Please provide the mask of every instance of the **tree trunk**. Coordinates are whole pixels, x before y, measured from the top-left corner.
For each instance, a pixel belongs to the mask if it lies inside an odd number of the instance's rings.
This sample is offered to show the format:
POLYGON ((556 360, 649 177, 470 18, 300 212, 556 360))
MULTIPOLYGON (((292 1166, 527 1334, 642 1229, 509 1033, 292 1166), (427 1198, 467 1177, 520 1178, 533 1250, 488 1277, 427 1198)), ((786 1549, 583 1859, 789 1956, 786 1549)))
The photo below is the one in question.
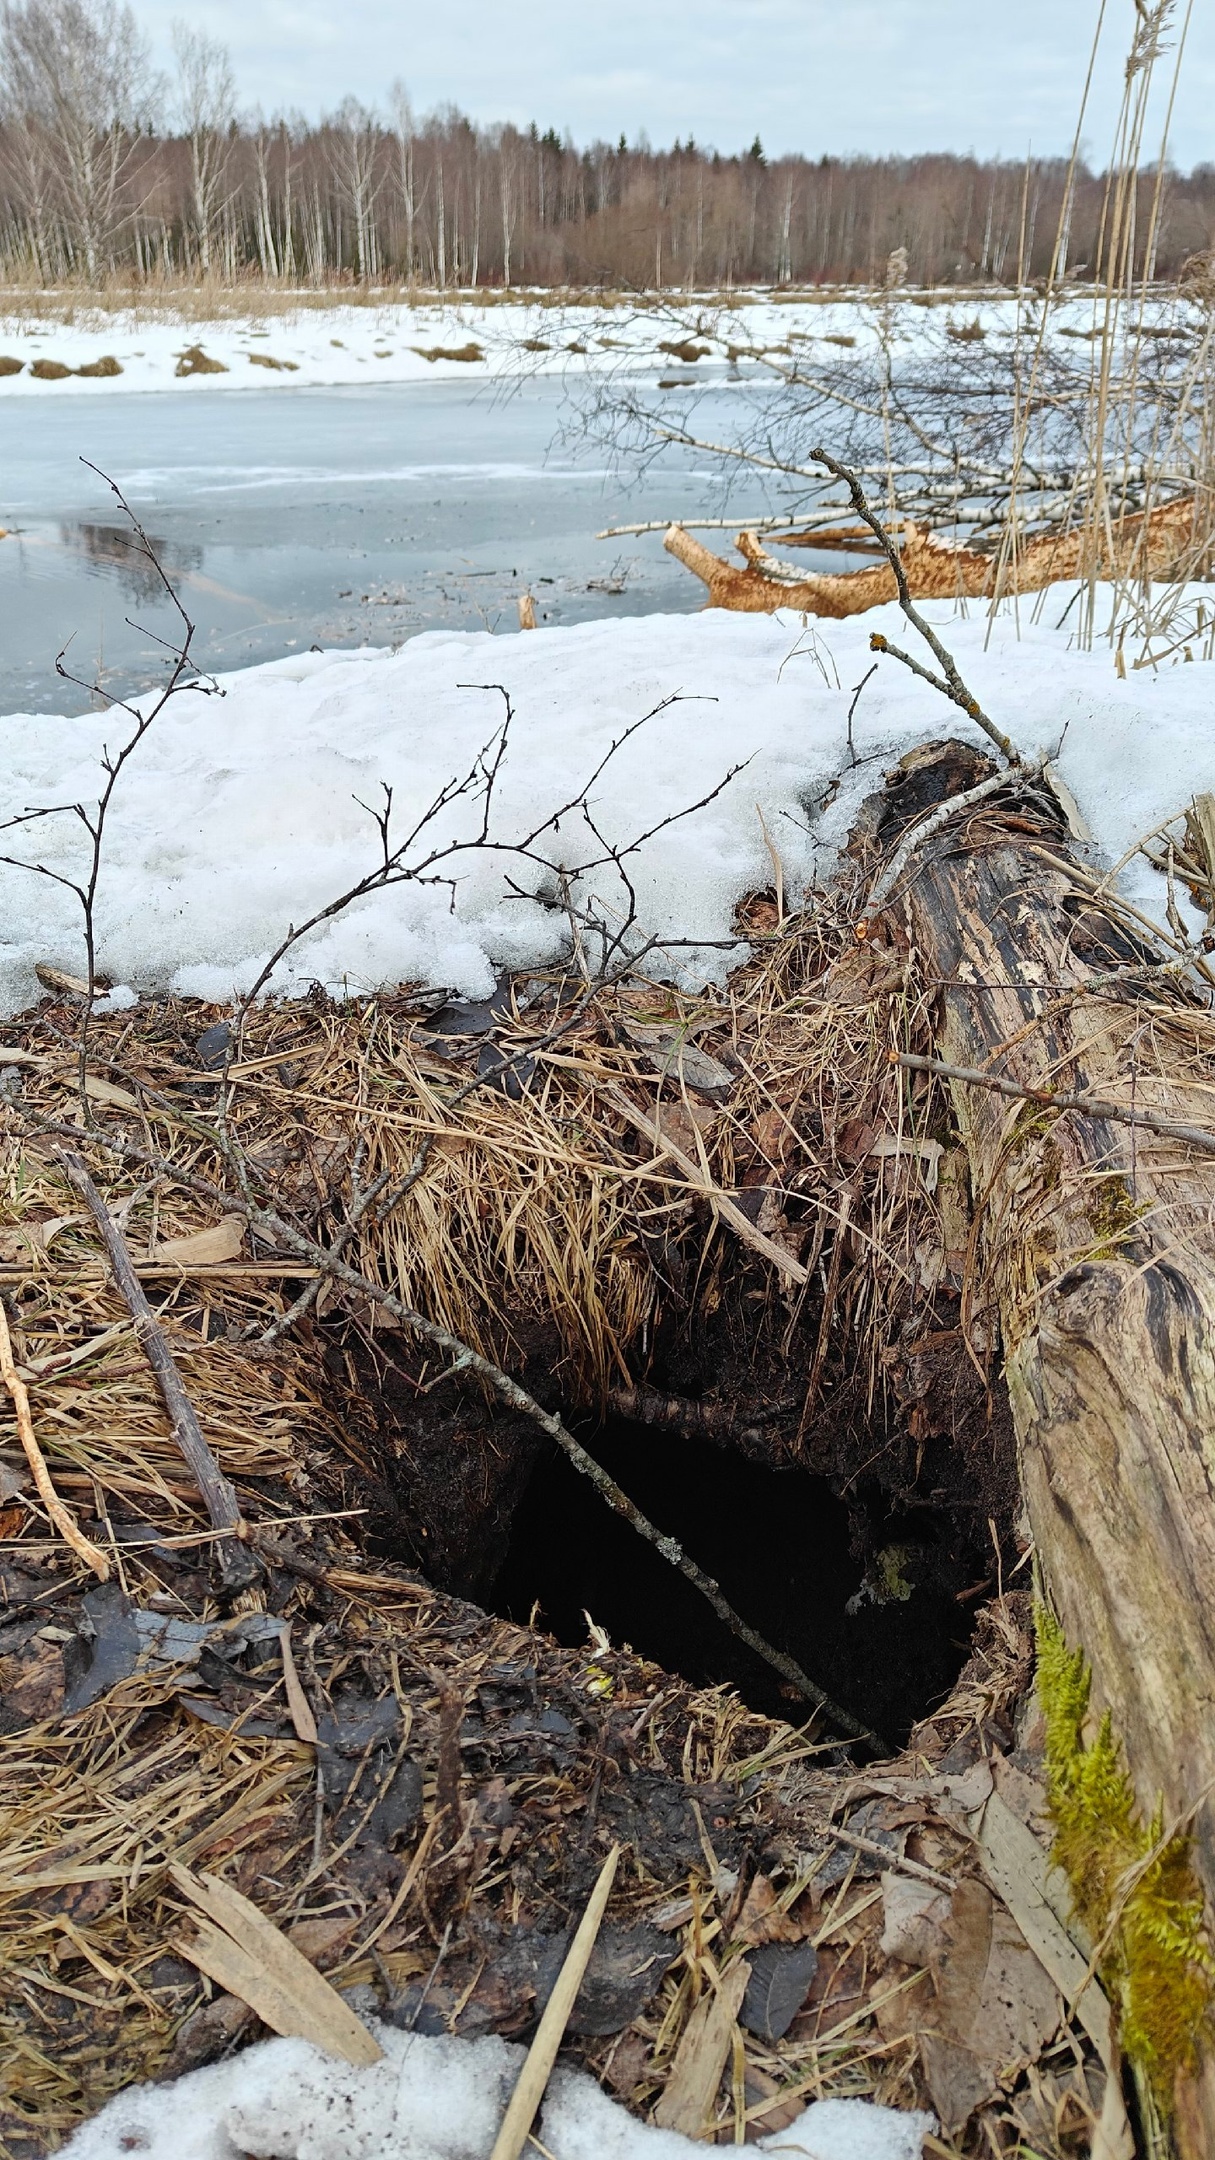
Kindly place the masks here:
MULTIPOLYGON (((1021 1480, 1039 1565, 1069 1641, 1093 1664, 1095 1705, 1111 1711, 1145 1820, 1162 1796, 1166 1826, 1193 1815, 1193 1861, 1211 1913, 1215 1912, 1215 1353, 1215 1160, 1143 1128, 1046 1109, 953 1080, 956 1114, 968 1153, 978 1226, 970 1340, 1001 1342, 1019 1449, 1021 1480)), ((1040 1090, 1091 1090, 1115 1103, 1209 1128, 1215 1124, 1215 1021, 1170 978, 1124 980, 1093 993, 1094 976, 1155 957, 1108 913, 1044 790, 1020 788, 945 827, 913 857, 889 912, 902 914, 938 997, 939 1057, 1040 1090)), ((973 783, 987 762, 952 745, 950 756, 914 752, 889 802, 912 789, 922 806, 973 783)), ((1184 2150, 1215 2154, 1215 2046, 1179 2095, 1178 2128, 1184 2150)))

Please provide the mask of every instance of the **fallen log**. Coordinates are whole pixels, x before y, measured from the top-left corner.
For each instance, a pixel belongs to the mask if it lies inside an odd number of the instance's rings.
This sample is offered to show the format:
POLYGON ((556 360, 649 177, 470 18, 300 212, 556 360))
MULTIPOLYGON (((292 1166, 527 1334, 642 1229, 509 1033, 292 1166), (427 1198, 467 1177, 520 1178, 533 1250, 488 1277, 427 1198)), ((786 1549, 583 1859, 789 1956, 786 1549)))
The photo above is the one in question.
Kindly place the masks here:
MULTIPOLYGON (((1092 1663, 1094 1699, 1122 1746, 1142 1821, 1192 1833, 1191 1863, 1210 1918, 1215 1909, 1215 1162, 1176 1129, 1209 1126, 1215 1067, 1215 1019, 1182 984, 1124 978, 1093 995, 1095 973, 1155 959, 1094 896, 1091 872, 1070 875, 1067 833, 1040 784, 1010 774, 1007 788, 927 837, 886 904, 887 921, 909 937, 927 979, 937 985, 936 1042, 969 1160, 975 1218, 963 1314, 977 1355, 998 1336, 1016 1431, 1021 1482, 1041 1580, 1069 1643, 1092 1663), (1068 1101, 1009 1100, 967 1070, 1068 1101), (1149 1114, 1157 1128, 1101 1115, 1110 1104, 1149 1114)), ((991 762, 954 744, 913 754, 891 778, 879 835, 888 851, 924 804, 972 786, 991 762)), ((1176 2133, 1183 2153, 1215 2153, 1215 2050, 1207 2024, 1195 2069, 1175 2073, 1176 2133)))
MULTIPOLYGON (((1113 527, 1112 544, 1103 539, 1094 554, 1093 536, 1086 530, 1035 535, 1006 557, 979 551, 900 518, 900 554, 912 598, 981 598, 1039 590, 1051 583, 1096 574, 1169 579, 1184 572, 1195 542, 1197 499, 1189 497, 1122 517, 1113 527)), ((771 612, 783 607, 828 618, 844 618, 896 599, 896 581, 888 562, 848 573, 807 575, 767 554, 755 532, 740 531, 735 543, 747 566, 741 569, 713 552, 676 523, 665 534, 664 546, 708 586, 708 605, 744 612, 771 612)), ((820 537, 811 533, 782 535, 786 545, 820 545, 820 537)), ((846 535, 834 534, 834 545, 848 544, 846 535)), ((867 536, 856 541, 859 550, 869 544, 867 536)))

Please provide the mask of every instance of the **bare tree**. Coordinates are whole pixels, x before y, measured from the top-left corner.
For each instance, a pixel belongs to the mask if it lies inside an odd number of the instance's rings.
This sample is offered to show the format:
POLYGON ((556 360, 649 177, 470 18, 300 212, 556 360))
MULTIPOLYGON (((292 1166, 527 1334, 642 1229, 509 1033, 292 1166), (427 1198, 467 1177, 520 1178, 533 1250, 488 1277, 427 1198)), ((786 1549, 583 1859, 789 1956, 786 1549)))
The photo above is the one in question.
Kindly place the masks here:
POLYGON ((179 20, 174 23, 172 33, 178 80, 178 111, 189 149, 190 218, 199 265, 205 277, 212 268, 213 242, 227 184, 231 153, 231 127, 235 116, 236 86, 228 49, 219 41, 179 20))
POLYGON ((121 186, 139 127, 153 116, 157 87, 150 73, 148 51, 130 7, 112 0, 6 0, 0 20, 0 78, 6 108, 44 131, 60 200, 59 206, 70 251, 90 280, 111 265, 124 215, 121 186))
POLYGON ((341 194, 350 211, 354 228, 355 264, 360 281, 365 281, 378 270, 378 249, 374 212, 381 183, 377 168, 381 136, 380 124, 375 115, 353 98, 346 98, 332 122, 334 171, 341 194))

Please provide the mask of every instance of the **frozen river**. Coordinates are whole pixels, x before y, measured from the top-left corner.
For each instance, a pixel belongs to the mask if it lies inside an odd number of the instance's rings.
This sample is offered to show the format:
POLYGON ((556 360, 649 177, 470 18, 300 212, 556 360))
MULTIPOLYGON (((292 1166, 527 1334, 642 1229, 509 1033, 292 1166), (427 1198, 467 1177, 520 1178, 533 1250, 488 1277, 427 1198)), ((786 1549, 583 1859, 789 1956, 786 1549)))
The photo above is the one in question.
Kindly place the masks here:
POLYGON ((226 670, 314 646, 393 645, 423 630, 482 627, 514 633, 519 592, 533 590, 540 622, 567 623, 591 616, 698 608, 704 589, 662 551, 660 534, 607 543, 593 537, 604 525, 722 510, 719 484, 677 453, 634 485, 558 440, 565 396, 561 382, 542 378, 509 392, 451 382, 339 388, 261 388, 206 398, 189 390, 14 401, 0 413, 0 555, 0 711, 82 711, 90 700, 55 677, 54 654, 69 641, 72 670, 119 695, 156 677, 155 635, 173 635, 173 614, 131 546, 118 505, 83 457, 120 482, 198 627, 195 653, 200 666, 226 670))

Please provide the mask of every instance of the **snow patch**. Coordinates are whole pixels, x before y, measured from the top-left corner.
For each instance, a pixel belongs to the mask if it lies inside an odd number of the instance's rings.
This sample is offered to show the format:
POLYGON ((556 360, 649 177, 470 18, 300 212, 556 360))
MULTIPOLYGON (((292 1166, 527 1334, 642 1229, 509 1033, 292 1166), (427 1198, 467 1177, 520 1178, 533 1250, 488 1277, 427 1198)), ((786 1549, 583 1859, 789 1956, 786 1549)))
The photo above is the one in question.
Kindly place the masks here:
MULTIPOLYGON (((365 2069, 335 2063, 301 2039, 274 2039, 256 2044, 230 2060, 192 2072, 167 2086, 141 2085, 116 2097, 62 2147, 64 2160, 262 2160, 486 2160, 526 2051, 494 2037, 472 2041, 376 2028, 385 2059, 365 2069)), ((552 2080, 536 2133, 554 2160, 683 2160, 705 2148, 682 2135, 638 2122, 582 2073, 562 2066, 552 2080)), ((761 2139, 756 2150, 823 2160, 919 2160, 924 2137, 937 2126, 929 2114, 891 2110, 860 2100, 813 2102, 788 2128, 761 2139)))
MULTIPOLYGON (((276 975, 276 990, 299 993, 317 980, 338 996, 409 982, 485 996, 499 971, 554 962, 567 939, 551 876, 509 849, 579 792, 616 740, 652 713, 605 764, 590 793, 596 831, 613 847, 653 834, 627 861, 643 933, 685 943, 648 963, 695 987, 721 979, 746 950, 731 940, 736 903, 774 876, 759 813, 780 855, 788 897, 830 871, 861 799, 910 745, 948 733, 985 741, 964 716, 888 659, 858 701, 850 759, 846 723, 853 688, 870 667, 873 630, 914 642, 894 607, 817 628, 812 656, 799 618, 706 613, 594 622, 511 637, 441 633, 417 637, 400 650, 302 655, 221 678, 223 697, 179 696, 160 717, 123 775, 114 799, 98 898, 98 966, 117 983, 223 1000, 248 988, 285 934, 365 876, 378 857, 371 811, 393 789, 393 832, 402 837, 496 735, 508 690, 515 715, 498 779, 493 831, 501 852, 475 850, 481 809, 472 795, 449 802, 424 832, 410 859, 453 848, 421 879, 373 894, 309 934, 276 975), (718 788, 734 765, 743 769, 690 817, 677 814, 718 788)), ((1108 648, 1077 653, 1059 628, 1070 588, 1051 591, 1043 625, 960 617, 944 602, 926 608, 985 708, 1026 754, 1053 751, 1108 863, 1215 780, 1209 673, 1202 663, 1116 676, 1108 648)), ((75 718, 15 715, 0 721, 0 819, 43 804, 96 801, 104 749, 124 741, 130 721, 118 710, 75 718)), ((82 971, 81 913, 72 893, 49 878, 0 864, 0 1011, 14 1013, 37 999, 36 962, 82 971)), ((84 828, 64 814, 8 831, 3 848, 78 881, 85 870, 84 828)), ((602 850, 577 810, 542 841, 550 862, 572 869, 602 850)), ((1163 923, 1166 884, 1140 859, 1125 872, 1124 890, 1163 923)), ((580 899, 621 912, 628 894, 610 864, 580 879, 580 899)))

